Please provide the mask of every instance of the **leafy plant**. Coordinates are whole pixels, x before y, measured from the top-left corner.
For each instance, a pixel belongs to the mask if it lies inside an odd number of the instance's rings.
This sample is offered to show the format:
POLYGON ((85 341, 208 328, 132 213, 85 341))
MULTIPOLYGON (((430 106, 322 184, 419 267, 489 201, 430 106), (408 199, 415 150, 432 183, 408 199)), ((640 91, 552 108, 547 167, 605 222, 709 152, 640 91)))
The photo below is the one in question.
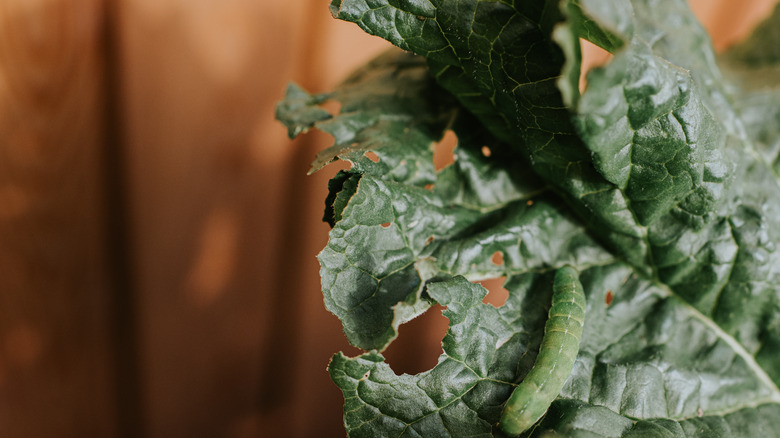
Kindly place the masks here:
POLYGON ((556 270, 568 264, 577 270, 587 298, 584 329, 573 370, 542 420, 522 434, 529 436, 624 437, 764 437, 780 435, 780 134, 780 9, 748 40, 719 58, 683 0, 332 0, 331 13, 399 46, 363 67, 332 93, 312 95, 291 84, 276 114, 294 136, 314 127, 334 135, 335 144, 318 155, 313 172, 339 158, 353 164, 330 181, 325 219, 332 227, 328 244, 319 256, 325 305, 341 320, 348 341, 368 352, 356 358, 335 354, 328 371, 345 396, 345 427, 350 437, 504 436, 498 420, 511 392, 532 368, 540 349, 556 270), (417 375, 395 375, 379 353, 395 339, 399 326, 424 312, 438 302, 450 323, 437 366, 417 375), (587 91, 579 92, 580 37, 614 54, 610 63, 587 74, 587 91), (458 137, 454 163, 437 172, 432 164, 433 147, 449 129, 458 137), (482 303, 486 291, 473 281, 503 276, 511 296, 501 308, 482 303), (331 99, 341 103, 339 114, 330 114, 319 105, 331 99))

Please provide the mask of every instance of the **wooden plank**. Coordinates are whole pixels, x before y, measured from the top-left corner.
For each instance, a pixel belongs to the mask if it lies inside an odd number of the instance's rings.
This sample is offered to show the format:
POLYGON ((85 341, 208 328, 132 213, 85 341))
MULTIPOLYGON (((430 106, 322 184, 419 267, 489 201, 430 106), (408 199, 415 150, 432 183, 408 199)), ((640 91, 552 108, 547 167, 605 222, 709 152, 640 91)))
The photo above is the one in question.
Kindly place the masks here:
POLYGON ((102 186, 102 80, 99 38, 103 8, 98 0, 49 1, 7 0, 0 3, 0 435, 10 437, 56 437, 114 436, 112 353, 109 345, 108 296, 103 233, 102 186))
MULTIPOLYGON (((141 308, 144 390, 150 437, 188 436, 304 436, 342 434, 341 396, 324 371, 331 354, 347 346, 336 320, 323 309, 315 255, 324 244, 328 227, 319 221, 328 174, 306 178, 306 170, 318 146, 309 140, 290 144, 283 127, 273 119, 274 107, 291 78, 312 90, 324 90, 366 56, 351 61, 331 60, 321 51, 333 43, 327 6, 318 1, 278 2, 235 0, 216 2, 125 0, 122 4, 122 45, 132 203, 141 308), (300 412, 327 393, 325 408, 301 421, 300 412)), ((340 22, 359 38, 370 41, 366 54, 387 43, 366 36, 357 28, 340 22)))

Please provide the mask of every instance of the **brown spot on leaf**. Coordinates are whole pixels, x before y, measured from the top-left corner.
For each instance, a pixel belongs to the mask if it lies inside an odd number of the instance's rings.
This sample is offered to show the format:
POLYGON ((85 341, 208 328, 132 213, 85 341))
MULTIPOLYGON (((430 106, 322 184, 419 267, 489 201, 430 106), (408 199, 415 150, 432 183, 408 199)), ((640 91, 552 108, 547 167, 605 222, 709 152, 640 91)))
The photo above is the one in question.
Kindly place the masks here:
POLYGON ((446 167, 455 162, 454 149, 458 142, 457 136, 455 134, 452 130, 447 130, 441 140, 434 145, 434 153, 433 158, 434 166, 437 171, 446 167))
POLYGON ((370 160, 375 163, 377 163, 379 162, 379 158, 377 154, 371 151, 368 151, 364 153, 364 156, 370 160))

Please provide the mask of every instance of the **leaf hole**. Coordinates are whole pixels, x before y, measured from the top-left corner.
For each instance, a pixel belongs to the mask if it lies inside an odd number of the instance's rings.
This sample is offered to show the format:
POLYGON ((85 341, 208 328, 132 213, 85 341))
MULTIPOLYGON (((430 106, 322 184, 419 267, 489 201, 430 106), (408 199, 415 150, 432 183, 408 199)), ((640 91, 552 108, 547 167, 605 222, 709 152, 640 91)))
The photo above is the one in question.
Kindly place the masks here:
POLYGON ((340 101, 334 99, 330 99, 320 104, 320 106, 334 116, 339 114, 341 109, 342 105, 340 101))
POLYGON ((442 315, 443 306, 437 304, 418 317, 399 327, 399 335, 382 354, 395 373, 417 374, 433 368, 438 362, 439 357, 443 352, 441 343, 448 330, 449 320, 442 315))
POLYGON ((455 159, 454 150, 457 144, 457 137, 452 130, 447 130, 441 140, 435 144, 433 158, 434 166, 437 171, 442 169, 454 163, 455 159))
POLYGON ((481 151, 483 156, 485 157, 489 157, 493 154, 492 153, 491 149, 487 146, 482 146, 481 151))
POLYGON ((377 163, 380 161, 379 157, 375 152, 371 151, 368 151, 364 153, 364 156, 370 160, 375 163, 377 163))
POLYGON ((581 93, 585 91, 587 87, 587 80, 586 76, 589 71, 597 67, 605 65, 612 59, 613 55, 596 45, 583 39, 580 39, 580 45, 582 54, 582 58, 579 85, 579 89, 581 93))
POLYGON ((381 226, 384 228, 389 228, 391 226, 391 222, 386 222, 381 224, 381 226))
POLYGON ((500 266, 504 265, 504 256, 502 252, 501 251, 498 251, 494 252, 491 258, 491 262, 496 266, 500 266))
POLYGON ((493 306, 497 308, 504 306, 509 296, 509 291, 504 286, 507 277, 497 277, 499 278, 488 279, 477 282, 488 290, 488 294, 483 298, 482 302, 493 306))

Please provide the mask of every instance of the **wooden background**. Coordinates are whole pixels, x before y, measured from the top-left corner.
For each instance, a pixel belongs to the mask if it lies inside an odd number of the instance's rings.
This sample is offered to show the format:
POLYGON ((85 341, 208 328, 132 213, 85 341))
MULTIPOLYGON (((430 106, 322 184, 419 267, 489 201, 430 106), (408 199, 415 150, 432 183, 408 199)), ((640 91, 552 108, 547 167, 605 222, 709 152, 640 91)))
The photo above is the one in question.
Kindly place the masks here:
MULTIPOLYGON (((315 256, 326 243, 328 227, 319 221, 327 181, 336 168, 305 177, 315 151, 328 145, 328 137, 314 133, 290 143, 282 126, 273 120, 273 108, 290 79, 312 91, 327 91, 349 71, 388 46, 384 41, 364 35, 356 26, 330 19, 326 0, 0 0, 0 437, 342 437, 341 395, 324 372, 330 355, 339 350, 357 354, 344 340, 338 321, 323 308, 315 256)), ((769 11, 775 0, 736 2, 699 0, 693 5, 722 49, 769 11)), ((397 371, 415 372, 434 365, 443 321, 433 313, 402 328, 400 341, 388 351, 389 361, 397 371), (405 354, 420 347, 427 354, 405 354)))

